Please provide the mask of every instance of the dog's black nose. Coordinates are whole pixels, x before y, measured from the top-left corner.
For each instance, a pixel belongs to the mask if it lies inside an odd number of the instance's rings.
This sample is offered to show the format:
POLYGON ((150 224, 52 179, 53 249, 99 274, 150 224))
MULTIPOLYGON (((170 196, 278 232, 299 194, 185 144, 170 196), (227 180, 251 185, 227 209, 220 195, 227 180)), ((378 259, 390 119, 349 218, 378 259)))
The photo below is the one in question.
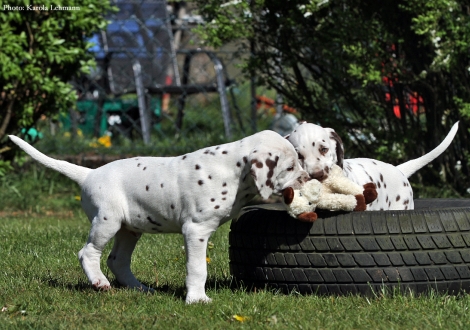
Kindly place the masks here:
POLYGON ((310 174, 310 175, 312 179, 317 179, 315 180, 321 181, 325 179, 326 179, 325 172, 322 170, 315 172, 310 174))

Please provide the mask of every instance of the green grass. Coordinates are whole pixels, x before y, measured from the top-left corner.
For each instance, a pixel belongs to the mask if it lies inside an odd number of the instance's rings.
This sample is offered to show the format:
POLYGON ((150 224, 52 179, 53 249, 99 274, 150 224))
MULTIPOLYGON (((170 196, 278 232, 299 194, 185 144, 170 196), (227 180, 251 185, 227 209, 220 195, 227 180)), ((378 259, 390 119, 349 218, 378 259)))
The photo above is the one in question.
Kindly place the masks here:
MULTIPOLYGON (((185 289, 184 285, 185 265, 182 235, 144 235, 139 243, 133 256, 133 271, 142 282, 155 288, 156 294, 148 294, 117 287, 103 259, 102 268, 115 286, 110 292, 96 292, 88 284, 76 256, 86 240, 89 224, 83 214, 69 216, 3 216, 0 220, 0 303, 4 311, 0 312, 0 328, 13 329, 142 329, 149 328, 172 329, 221 329, 226 328, 259 329, 409 329, 424 327, 428 329, 457 329, 466 327, 470 322, 468 310, 470 300, 468 296, 456 297, 441 295, 432 295, 417 297, 407 294, 384 295, 368 298, 354 296, 346 297, 329 297, 286 295, 268 291, 249 292, 242 288, 232 289, 228 260, 228 239, 229 225, 222 226, 211 238, 214 248, 209 250, 211 261, 208 265, 209 278, 206 290, 214 302, 208 305, 200 304, 186 306, 184 302, 185 289), (234 315, 242 316, 244 320, 235 320, 234 315)), ((103 256, 110 252, 110 243, 103 256)))

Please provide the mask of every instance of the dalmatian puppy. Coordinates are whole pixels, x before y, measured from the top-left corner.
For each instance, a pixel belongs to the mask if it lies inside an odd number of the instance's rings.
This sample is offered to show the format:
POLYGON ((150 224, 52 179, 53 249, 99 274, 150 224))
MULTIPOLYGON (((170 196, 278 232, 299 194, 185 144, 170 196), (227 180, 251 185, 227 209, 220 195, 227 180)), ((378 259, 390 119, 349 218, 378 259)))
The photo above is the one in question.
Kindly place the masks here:
POLYGON ((280 135, 271 131, 264 131, 235 142, 206 148, 177 157, 138 157, 114 161, 96 169, 90 169, 48 157, 40 152, 18 137, 10 135, 11 140, 38 162, 65 175, 79 184, 82 190, 81 197, 82 208, 91 222, 91 228, 87 242, 77 255, 89 282, 95 289, 110 290, 110 283, 100 269, 100 260, 103 249, 109 240, 114 237, 114 245, 107 261, 108 266, 121 285, 146 291, 152 291, 136 279, 130 270, 131 256, 136 245, 143 233, 182 233, 184 237, 187 273, 186 282, 187 291, 186 303, 211 302, 205 291, 205 283, 207 275, 206 254, 207 243, 212 233, 222 224, 237 216, 241 208, 258 193, 265 200, 273 193, 280 193, 287 187, 300 187, 310 178, 298 162, 294 147, 280 135))
POLYGON ((299 161, 304 169, 308 172, 311 177, 320 181, 326 178, 332 166, 336 164, 343 168, 344 175, 361 186, 371 182, 376 184, 377 192, 377 198, 367 205, 367 210, 401 210, 414 209, 413 192, 408 179, 413 174, 439 156, 449 146, 458 130, 458 122, 454 124, 447 136, 440 145, 425 155, 396 166, 377 160, 366 158, 344 159, 344 150, 342 140, 332 128, 326 128, 310 123, 303 122, 289 135, 285 137, 295 148, 298 154, 299 161))

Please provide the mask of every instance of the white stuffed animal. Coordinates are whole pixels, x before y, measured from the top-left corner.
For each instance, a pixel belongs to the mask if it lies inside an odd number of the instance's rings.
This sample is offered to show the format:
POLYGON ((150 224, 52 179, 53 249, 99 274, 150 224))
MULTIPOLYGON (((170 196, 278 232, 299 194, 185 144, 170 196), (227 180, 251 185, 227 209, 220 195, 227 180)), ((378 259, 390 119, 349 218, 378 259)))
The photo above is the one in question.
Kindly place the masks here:
POLYGON ((345 177, 342 170, 339 166, 334 165, 331 169, 327 179, 320 182, 314 179, 307 182, 299 189, 287 188, 283 191, 284 203, 286 206, 289 215, 302 221, 311 222, 317 220, 317 214, 314 212, 316 208, 333 211, 364 211, 366 208, 366 199, 368 204, 377 198, 375 183, 369 183, 362 187, 345 177))

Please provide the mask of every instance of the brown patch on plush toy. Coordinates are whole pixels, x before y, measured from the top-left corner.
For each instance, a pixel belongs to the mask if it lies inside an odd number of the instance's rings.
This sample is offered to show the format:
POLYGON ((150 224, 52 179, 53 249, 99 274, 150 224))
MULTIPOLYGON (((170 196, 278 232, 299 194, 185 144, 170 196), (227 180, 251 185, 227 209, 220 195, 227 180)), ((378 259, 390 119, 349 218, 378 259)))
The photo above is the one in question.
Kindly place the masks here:
POLYGON ((366 209, 366 204, 365 199, 363 195, 355 195, 356 201, 357 201, 356 206, 353 211, 365 211, 366 209))
POLYGON ((373 182, 363 185, 364 188, 363 195, 365 199, 365 203, 368 204, 372 203, 376 199, 378 195, 376 190, 376 186, 373 182))
POLYGON ((282 193, 283 193, 283 197, 285 204, 290 205, 292 202, 294 198, 294 189, 291 187, 287 187, 289 188, 284 189, 282 193))
POLYGON ((297 218, 298 219, 303 222, 314 222, 318 217, 316 213, 314 212, 305 212, 298 215, 297 218))

